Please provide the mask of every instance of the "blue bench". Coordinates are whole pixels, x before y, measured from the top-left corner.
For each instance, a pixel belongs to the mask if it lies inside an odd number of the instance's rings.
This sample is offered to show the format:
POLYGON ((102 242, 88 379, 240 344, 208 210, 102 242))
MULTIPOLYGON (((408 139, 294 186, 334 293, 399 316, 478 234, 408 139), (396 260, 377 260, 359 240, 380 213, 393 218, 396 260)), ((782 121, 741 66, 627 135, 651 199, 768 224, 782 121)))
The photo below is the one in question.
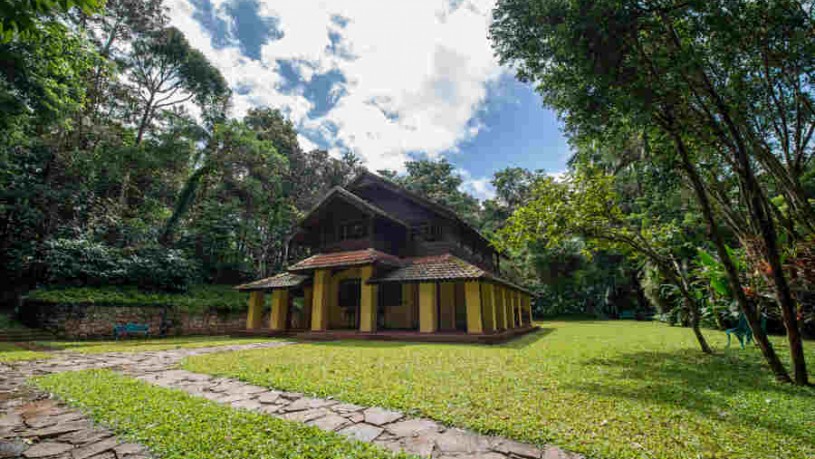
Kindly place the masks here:
POLYGON ((149 336, 149 325, 145 324, 128 323, 124 325, 115 325, 113 328, 113 333, 116 340, 117 340, 121 337, 124 337, 136 334, 140 334, 143 336, 149 336))
POLYGON ((619 313, 619 319, 636 319, 636 315, 635 311, 631 310, 625 310, 619 313))

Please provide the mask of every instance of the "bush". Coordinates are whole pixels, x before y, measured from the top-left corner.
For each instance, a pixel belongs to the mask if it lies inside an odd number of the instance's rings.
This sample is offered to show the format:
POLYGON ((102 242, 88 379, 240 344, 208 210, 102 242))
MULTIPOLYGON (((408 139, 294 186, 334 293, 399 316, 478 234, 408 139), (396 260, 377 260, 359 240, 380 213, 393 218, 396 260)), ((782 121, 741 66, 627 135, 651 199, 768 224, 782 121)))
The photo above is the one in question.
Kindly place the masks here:
POLYGON ((46 242, 45 260, 48 283, 81 286, 122 285, 133 285, 147 290, 184 291, 199 278, 199 270, 195 263, 185 258, 180 251, 156 246, 133 249, 120 249, 84 239, 58 239, 46 242))
POLYGON ((110 283, 118 283, 127 276, 127 269, 123 262, 121 253, 118 249, 83 239, 59 239, 46 242, 44 261, 47 271, 47 277, 50 283, 63 283, 79 285, 100 285, 110 283))
POLYGON ((236 290, 230 285, 193 285, 184 293, 171 293, 145 292, 131 286, 79 287, 57 287, 41 288, 29 293, 27 299, 39 302, 57 304, 93 304, 107 306, 163 306, 175 308, 180 311, 193 312, 211 309, 222 311, 244 311, 247 307, 247 294, 236 290))
POLYGON ((171 291, 186 291, 188 286, 199 279, 199 271, 195 263, 183 257, 179 251, 156 247, 150 247, 133 253, 125 259, 126 271, 127 271, 125 284, 134 284, 144 289, 171 291))

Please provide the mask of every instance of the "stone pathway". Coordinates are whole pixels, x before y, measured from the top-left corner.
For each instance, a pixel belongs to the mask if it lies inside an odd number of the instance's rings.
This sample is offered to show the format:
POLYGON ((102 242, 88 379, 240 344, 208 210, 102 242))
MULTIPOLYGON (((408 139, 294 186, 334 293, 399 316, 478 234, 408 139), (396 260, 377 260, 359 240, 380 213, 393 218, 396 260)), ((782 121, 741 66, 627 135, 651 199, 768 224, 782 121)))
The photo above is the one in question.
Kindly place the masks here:
MULTIPOLYGON (((227 378, 222 378, 176 369, 178 362, 185 357, 204 353, 281 346, 291 343, 275 342, 212 348, 184 349, 127 354, 122 353, 81 355, 67 353, 49 361, 25 362, 15 366, 12 372, 23 378, 33 375, 90 368, 110 368, 159 386, 183 390, 190 394, 241 409, 253 410, 277 417, 314 426, 327 431, 332 431, 360 441, 371 442, 393 451, 402 451, 436 459, 468 459, 473 458, 498 459, 578 459, 583 457, 552 446, 541 448, 499 437, 482 435, 462 429, 446 427, 430 419, 412 418, 400 412, 376 407, 366 407, 328 399, 314 398, 298 393, 277 391, 227 378)), ((5 372, 0 364, 0 372, 5 372)))

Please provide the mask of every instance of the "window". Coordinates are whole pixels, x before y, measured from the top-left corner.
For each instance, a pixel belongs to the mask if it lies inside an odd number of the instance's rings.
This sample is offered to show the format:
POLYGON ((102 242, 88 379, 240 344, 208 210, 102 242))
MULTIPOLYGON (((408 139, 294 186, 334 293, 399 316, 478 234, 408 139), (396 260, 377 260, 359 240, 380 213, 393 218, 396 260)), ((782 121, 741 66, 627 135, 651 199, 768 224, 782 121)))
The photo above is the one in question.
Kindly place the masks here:
POLYGON ((352 221, 339 224, 339 230, 338 234, 339 240, 359 239, 367 236, 367 231, 368 227, 365 221, 352 221))
POLYGON ((438 241, 442 239, 443 233, 443 227, 440 225, 433 224, 426 222, 413 227, 412 229, 413 239, 421 239, 427 241, 438 241))
POLYGON ((400 306, 402 303, 402 285, 398 283, 384 283, 380 285, 379 291, 380 299, 380 304, 384 306, 400 306))

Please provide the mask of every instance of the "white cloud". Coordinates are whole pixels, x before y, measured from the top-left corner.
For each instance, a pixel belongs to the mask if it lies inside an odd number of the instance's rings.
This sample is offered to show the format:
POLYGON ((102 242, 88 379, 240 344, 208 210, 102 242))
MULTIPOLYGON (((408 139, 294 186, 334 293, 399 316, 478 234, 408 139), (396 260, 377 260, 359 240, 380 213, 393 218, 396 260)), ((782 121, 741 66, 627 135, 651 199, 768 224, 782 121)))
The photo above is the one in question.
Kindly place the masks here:
POLYGON ((558 182, 562 181, 565 177, 568 171, 564 170, 560 171, 552 172, 547 172, 546 175, 553 178, 555 180, 554 181, 558 182))
MULTIPOLYGON (((487 35, 493 0, 468 0, 453 8, 448 0, 434 1, 386 2, 379 0, 275 0, 261 0, 260 14, 276 17, 283 37, 264 44, 259 61, 242 56, 237 45, 216 49, 211 44, 209 33, 192 17, 193 9, 188 0, 169 0, 171 22, 186 34, 193 46, 202 50, 221 71, 233 87, 247 87, 250 91, 234 97, 233 114, 240 115, 252 106, 266 105, 283 109, 302 131, 320 132, 333 148, 348 147, 365 159, 372 170, 385 168, 401 170, 409 152, 423 152, 432 158, 455 149, 457 144, 476 135, 481 127, 474 116, 487 95, 487 85, 503 73, 493 56, 487 35), (341 89, 344 94, 333 108, 319 118, 309 118, 308 114, 315 106, 301 92, 287 93, 280 90, 284 81, 279 72, 277 60, 292 62, 304 81, 331 70, 340 71, 345 79, 341 89), (340 34, 342 53, 330 52, 329 31, 340 34), (331 19, 337 16, 347 18, 344 28, 331 19)), ((483 183, 472 182, 475 190, 486 190, 483 183)))
POLYGON ((463 182, 460 188, 462 191, 470 194, 481 200, 491 199, 495 197, 495 189, 491 182, 491 177, 482 177, 478 178, 474 177, 468 172, 462 169, 455 171, 462 177, 463 182))

